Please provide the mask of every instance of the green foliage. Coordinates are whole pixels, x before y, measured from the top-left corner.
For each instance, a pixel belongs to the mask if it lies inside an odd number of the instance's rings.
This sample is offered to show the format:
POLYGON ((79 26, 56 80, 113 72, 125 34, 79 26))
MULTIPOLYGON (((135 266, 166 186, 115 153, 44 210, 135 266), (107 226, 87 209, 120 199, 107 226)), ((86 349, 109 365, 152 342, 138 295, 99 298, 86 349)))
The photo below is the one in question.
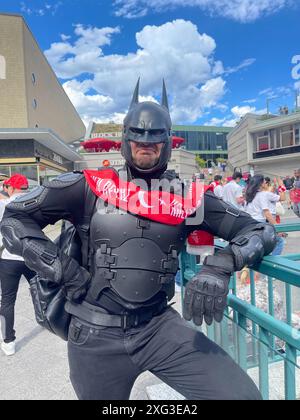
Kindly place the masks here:
POLYGON ((201 168, 205 168, 206 166, 206 161, 202 158, 200 157, 202 156, 197 155, 196 157, 196 161, 199 167, 201 168))

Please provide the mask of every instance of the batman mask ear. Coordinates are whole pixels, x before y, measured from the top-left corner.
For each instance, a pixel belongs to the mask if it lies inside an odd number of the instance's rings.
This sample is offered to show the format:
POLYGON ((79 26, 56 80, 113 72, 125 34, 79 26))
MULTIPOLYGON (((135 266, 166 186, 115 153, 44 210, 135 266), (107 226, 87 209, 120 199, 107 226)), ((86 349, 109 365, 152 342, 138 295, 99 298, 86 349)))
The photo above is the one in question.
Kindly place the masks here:
POLYGON ((165 84, 165 80, 163 78, 163 82, 162 95, 161 106, 164 106, 169 112, 169 107, 167 93, 165 84))
POLYGON ((133 94, 133 95, 131 103, 129 109, 129 111, 137 104, 139 103, 139 89, 140 79, 139 77, 133 94))

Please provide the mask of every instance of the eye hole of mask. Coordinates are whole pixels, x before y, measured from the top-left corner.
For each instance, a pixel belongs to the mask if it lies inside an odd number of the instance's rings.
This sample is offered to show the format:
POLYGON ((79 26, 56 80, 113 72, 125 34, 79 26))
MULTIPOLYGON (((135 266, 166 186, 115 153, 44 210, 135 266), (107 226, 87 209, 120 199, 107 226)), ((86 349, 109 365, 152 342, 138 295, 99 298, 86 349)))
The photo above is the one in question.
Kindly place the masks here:
POLYGON ((135 134, 139 134, 141 135, 145 133, 145 130, 143 129, 131 127, 130 130, 131 132, 135 134))
POLYGON ((161 135, 165 133, 167 131, 164 129, 150 129, 149 132, 150 134, 155 136, 157 135, 161 135))

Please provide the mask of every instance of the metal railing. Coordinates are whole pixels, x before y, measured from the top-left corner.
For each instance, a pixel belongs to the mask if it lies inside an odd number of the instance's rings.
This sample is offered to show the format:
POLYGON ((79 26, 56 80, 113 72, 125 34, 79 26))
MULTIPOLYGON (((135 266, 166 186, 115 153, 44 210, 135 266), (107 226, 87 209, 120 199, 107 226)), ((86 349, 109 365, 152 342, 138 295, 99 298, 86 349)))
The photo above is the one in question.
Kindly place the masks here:
MULTIPOLYGON (((206 326, 201 330, 233 357, 236 361, 255 381, 259 387, 264 399, 279 399, 294 400, 300 397, 300 324, 297 329, 293 325, 293 307, 295 303, 295 293, 300 293, 300 253, 275 257, 269 256, 264 258, 260 265, 249 271, 249 284, 241 286, 236 273, 231 280, 227 311, 221 324, 215 323, 211 326, 206 326), (259 283, 262 288, 263 303, 258 301, 257 289, 259 283), (248 297, 245 301, 239 297, 240 289, 247 290, 248 297), (274 302, 274 296, 280 297, 280 302, 274 302), (278 305, 282 310, 282 315, 278 316, 278 305), (264 278, 257 281, 257 273, 264 278), (281 392, 274 391, 273 388, 282 388, 281 392)), ((185 284, 201 269, 201 265, 197 264, 196 257, 183 252, 181 256, 181 265, 182 299, 183 297, 185 284)), ((300 231, 300 223, 295 224, 277 225, 277 232, 293 232, 300 231)), ((226 242, 216 241, 216 249, 226 246, 226 242)))

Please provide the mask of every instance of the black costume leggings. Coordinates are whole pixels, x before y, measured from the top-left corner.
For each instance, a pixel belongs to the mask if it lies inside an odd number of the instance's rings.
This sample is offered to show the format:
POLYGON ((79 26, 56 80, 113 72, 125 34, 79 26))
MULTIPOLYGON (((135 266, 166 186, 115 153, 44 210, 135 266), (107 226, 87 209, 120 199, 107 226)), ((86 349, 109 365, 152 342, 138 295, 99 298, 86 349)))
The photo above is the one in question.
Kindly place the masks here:
POLYGON ((203 334, 191 328, 174 309, 168 308, 164 313, 153 318, 148 324, 133 328, 125 332, 118 328, 110 328, 89 326, 73 316, 70 326, 68 348, 71 380, 78 398, 84 400, 127 400, 136 379, 141 373, 148 370, 168 384, 188 399, 195 400, 256 400, 261 399, 261 395, 253 382, 247 375, 222 349, 212 342, 203 334))
POLYGON ((0 313, 1 329, 3 340, 7 343, 11 342, 15 340, 14 320, 15 316, 15 305, 20 279, 23 274, 28 282, 35 274, 21 261, 0 259, 0 274, 1 296, 0 313))

